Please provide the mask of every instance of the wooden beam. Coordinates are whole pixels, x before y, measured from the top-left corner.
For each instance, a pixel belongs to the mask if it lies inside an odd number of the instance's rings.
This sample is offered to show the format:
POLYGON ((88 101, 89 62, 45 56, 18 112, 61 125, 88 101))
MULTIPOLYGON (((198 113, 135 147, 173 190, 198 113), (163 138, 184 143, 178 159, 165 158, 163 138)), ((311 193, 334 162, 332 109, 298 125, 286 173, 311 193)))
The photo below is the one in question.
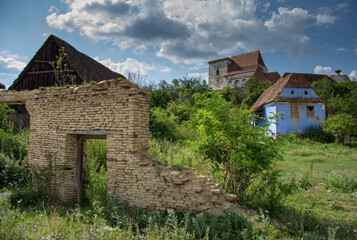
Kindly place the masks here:
POLYGON ((39 60, 34 61, 37 63, 46 63, 57 62, 55 60, 53 61, 49 61, 39 60))
POLYGON ((19 94, 8 94, 4 93, 6 94, 0 94, 0 104, 13 104, 11 105, 25 104, 27 99, 33 97, 33 93, 31 94, 27 93, 19 94))
MULTIPOLYGON (((26 74, 35 74, 48 73, 52 73, 55 71, 51 70, 53 71, 43 71, 29 72, 26 74)), ((64 73, 71 73, 76 71, 72 70, 61 70, 63 71, 59 71, 57 72, 64 73)))
POLYGON ((56 133, 61 134, 81 135, 121 135, 122 133, 118 131, 67 131, 57 130, 56 133))

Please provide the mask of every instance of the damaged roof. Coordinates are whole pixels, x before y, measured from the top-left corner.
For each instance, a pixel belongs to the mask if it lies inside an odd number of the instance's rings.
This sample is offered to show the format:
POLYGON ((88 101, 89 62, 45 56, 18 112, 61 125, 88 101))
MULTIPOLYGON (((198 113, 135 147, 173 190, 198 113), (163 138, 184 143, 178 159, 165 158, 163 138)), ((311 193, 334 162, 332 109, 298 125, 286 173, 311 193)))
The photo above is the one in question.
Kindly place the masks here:
MULTIPOLYGON (((44 53, 47 48, 56 45, 57 50, 63 47, 64 51, 67 55, 65 59, 74 70, 77 75, 83 80, 87 80, 98 82, 104 80, 121 78, 126 79, 123 75, 113 71, 108 68, 102 64, 83 53, 78 51, 71 45, 65 41, 53 35, 50 35, 41 47, 19 75, 17 79, 14 82, 9 88, 9 90, 15 89, 16 87, 22 80, 37 60, 41 59, 41 54, 44 53)), ((55 54, 52 54, 55 56, 49 56, 49 61, 56 61, 55 54)))
POLYGON ((314 74, 294 73, 284 73, 280 78, 275 84, 263 92, 263 93, 257 100, 252 107, 253 109, 257 110, 263 106, 267 104, 276 100, 282 91, 285 87, 304 88, 311 88, 311 84, 314 82, 319 80, 325 77, 328 77, 332 82, 333 80, 332 79, 325 75, 314 74))

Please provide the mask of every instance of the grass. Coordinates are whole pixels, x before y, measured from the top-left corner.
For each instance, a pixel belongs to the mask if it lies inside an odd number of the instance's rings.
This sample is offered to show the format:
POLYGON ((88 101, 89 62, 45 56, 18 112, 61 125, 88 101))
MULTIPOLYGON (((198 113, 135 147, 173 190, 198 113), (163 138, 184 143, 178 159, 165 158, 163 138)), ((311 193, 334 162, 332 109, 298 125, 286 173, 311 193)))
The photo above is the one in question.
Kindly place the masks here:
MULTIPOLYGON (((344 146, 334 143, 320 143, 306 139, 286 138, 279 143, 285 161, 277 162, 276 166, 281 170, 281 180, 294 186, 292 193, 286 198, 284 206, 275 212, 268 212, 262 209, 258 210, 259 216, 249 219, 243 216, 233 215, 216 216, 212 215, 192 215, 171 212, 161 213, 154 213, 121 206, 98 204, 96 194, 104 194, 94 191, 88 205, 69 207, 42 202, 32 203, 30 194, 22 194, 22 199, 10 203, 6 200, 0 200, 0 239, 357 239, 357 145, 344 146), (20 206, 25 203, 29 203, 24 207, 20 206)), ((149 146, 149 151, 153 159, 166 165, 189 166, 208 177, 210 173, 207 163, 201 156, 194 153, 182 142, 173 143, 165 140, 150 139, 149 146)), ((103 160, 106 153, 105 140, 94 140, 88 144, 88 155, 103 160)), ((105 162, 100 165, 92 164, 92 168, 96 170, 95 175, 90 183, 96 185, 91 189, 105 189, 101 187, 104 177, 98 173, 105 171, 105 162)), ((22 132, 16 138, 26 146, 28 133, 22 132)))
POLYGON ((357 149, 355 145, 347 146, 343 146, 336 143, 322 143, 316 142, 306 139, 285 140, 280 143, 284 156, 285 161, 277 163, 277 167, 282 170, 282 180, 287 181, 294 182, 298 188, 287 198, 286 207, 297 209, 302 212, 308 213, 314 217, 314 223, 317 228, 331 231, 335 231, 336 236, 340 239, 357 239, 357 149))
POLYGON ((281 149, 284 155, 284 161, 277 164, 278 168, 283 170, 282 174, 285 176, 291 177, 302 174, 306 169, 310 168, 311 161, 313 164, 313 168, 314 172, 326 171, 330 170, 339 171, 349 171, 357 173, 357 147, 342 146, 342 145, 335 143, 320 143, 306 139, 298 139, 290 140, 286 139, 281 144, 281 149))

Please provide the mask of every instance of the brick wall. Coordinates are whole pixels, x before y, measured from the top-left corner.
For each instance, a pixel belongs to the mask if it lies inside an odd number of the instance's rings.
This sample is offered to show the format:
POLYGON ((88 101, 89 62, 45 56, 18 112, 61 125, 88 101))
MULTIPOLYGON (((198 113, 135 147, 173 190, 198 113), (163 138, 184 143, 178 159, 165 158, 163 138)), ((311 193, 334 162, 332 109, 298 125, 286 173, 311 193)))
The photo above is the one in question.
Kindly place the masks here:
MULTIPOLYGON (((109 80, 92 85, 82 85, 78 87, 70 87, 50 88, 27 92, 26 105, 27 109, 30 114, 30 132, 29 163, 44 168, 51 164, 56 167, 57 173, 54 185, 60 199, 65 202, 75 202, 80 200, 81 180, 85 166, 85 147, 83 147, 83 140, 97 136, 107 137, 107 180, 109 197, 117 202, 151 210, 175 209, 190 212, 197 212, 220 213, 227 210, 237 209, 236 205, 232 203, 235 199, 234 195, 227 194, 216 185, 188 167, 178 170, 169 166, 156 165, 148 155, 149 123, 149 113, 148 94, 135 85, 123 80, 109 80)), ((5 94, 11 95, 16 93, 1 93, 0 98, 5 94)))

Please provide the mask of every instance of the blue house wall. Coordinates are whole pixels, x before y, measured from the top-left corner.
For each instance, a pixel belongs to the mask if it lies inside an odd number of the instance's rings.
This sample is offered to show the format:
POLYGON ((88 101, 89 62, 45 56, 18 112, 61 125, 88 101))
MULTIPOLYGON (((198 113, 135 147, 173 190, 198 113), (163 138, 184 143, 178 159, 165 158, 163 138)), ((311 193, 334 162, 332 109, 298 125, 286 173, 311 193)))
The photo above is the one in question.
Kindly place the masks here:
POLYGON ((286 100, 287 101, 266 104, 260 114, 267 120, 262 120, 258 121, 258 126, 260 126, 268 121, 272 123, 269 128, 273 134, 280 134, 296 132, 303 132, 307 128, 311 126, 318 126, 325 118, 325 108, 323 103, 314 103, 313 99, 320 99, 320 97, 316 94, 312 88, 287 88, 289 87, 283 89, 278 98, 286 100), (276 118, 276 125, 273 120, 269 120, 269 117, 277 114, 278 112, 283 114, 282 118, 276 118), (300 101, 289 101, 289 99, 293 99, 295 98, 303 99, 300 101), (313 100, 309 103, 308 99, 313 100))

